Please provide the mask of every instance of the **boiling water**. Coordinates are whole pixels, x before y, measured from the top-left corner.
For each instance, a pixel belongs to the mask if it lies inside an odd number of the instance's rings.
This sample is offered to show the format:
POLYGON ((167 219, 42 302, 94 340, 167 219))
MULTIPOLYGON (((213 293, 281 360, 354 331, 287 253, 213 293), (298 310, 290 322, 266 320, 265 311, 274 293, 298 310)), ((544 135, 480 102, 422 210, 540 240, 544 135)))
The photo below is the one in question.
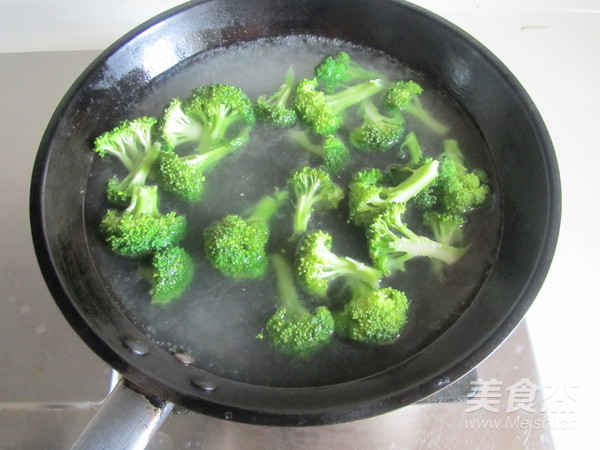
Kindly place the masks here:
MULTIPOLYGON (((366 346, 335 337, 331 345, 308 361, 290 359, 274 352, 267 342, 256 338, 277 306, 277 286, 273 273, 258 281, 232 281, 214 270, 203 257, 203 229, 226 214, 242 212, 263 196, 285 186, 285 180, 294 168, 319 163, 305 152, 287 143, 285 131, 257 126, 244 150, 222 161, 207 177, 204 200, 197 205, 186 205, 166 196, 162 198, 162 211, 175 210, 187 216, 189 227, 184 246, 196 261, 195 279, 184 296, 165 307, 150 306, 148 286, 139 276, 139 263, 112 255, 98 237, 97 226, 108 204, 88 211, 89 234, 97 237, 93 250, 97 258, 97 266, 125 312, 142 331, 171 353, 184 353, 200 367, 214 374, 249 383, 273 386, 317 386, 353 380, 373 374, 404 361, 441 335, 471 302, 492 263, 499 231, 499 213, 497 205, 473 213, 466 233, 471 246, 466 257, 444 271, 444 277, 432 275, 430 260, 412 260, 406 265, 408 270, 382 282, 406 292, 410 300, 409 321, 400 338, 393 344, 382 346, 366 346)), ((343 42, 311 37, 297 36, 251 43, 204 53, 180 64, 153 83, 152 90, 139 105, 132 105, 132 117, 144 114, 157 116, 169 99, 175 96, 186 97, 193 88, 212 82, 224 82, 240 87, 252 98, 275 90, 281 83, 289 66, 293 65, 298 78, 311 77, 314 66, 325 57, 343 49, 365 67, 381 72, 391 79, 414 79, 426 88, 421 100, 424 105, 452 129, 447 136, 458 140, 472 165, 494 173, 485 143, 474 125, 453 99, 402 64, 382 54, 343 42)), ((348 224, 346 202, 342 201, 337 211, 314 214, 309 228, 326 230, 334 236, 334 251, 341 256, 349 256, 369 262, 363 230, 348 224)), ((398 149, 383 154, 355 155, 352 164, 334 180, 346 188, 353 172, 366 167, 384 167, 399 160, 398 149)), ((285 250, 290 254, 294 253, 287 239, 290 234, 292 207, 284 206, 272 223, 271 251, 285 250)), ((441 141, 407 119, 407 129, 416 131, 426 155, 437 156, 441 150, 441 141)), ((102 197, 106 180, 120 168, 99 162, 89 190, 102 197)), ((418 223, 410 223, 414 230, 425 232, 418 223)))

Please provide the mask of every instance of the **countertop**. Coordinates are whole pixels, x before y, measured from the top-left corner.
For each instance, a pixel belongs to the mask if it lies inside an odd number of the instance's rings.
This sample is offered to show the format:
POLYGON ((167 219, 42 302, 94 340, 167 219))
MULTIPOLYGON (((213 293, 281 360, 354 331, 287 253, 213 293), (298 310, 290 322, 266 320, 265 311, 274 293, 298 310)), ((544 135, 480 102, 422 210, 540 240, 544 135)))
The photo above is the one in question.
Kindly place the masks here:
MULTIPOLYGON (((151 448, 236 448, 244 444, 244 448, 487 448, 587 448, 593 440, 598 399, 595 376, 599 288, 595 280, 600 268, 596 254, 600 248, 598 235, 588 229, 595 221, 598 189, 595 175, 600 159, 595 131, 600 118, 598 110, 600 61, 600 1, 461 1, 424 0, 413 2, 437 13, 467 31, 499 57, 521 82, 541 112, 553 140, 561 173, 563 208, 560 238, 550 272, 523 325, 480 367, 477 376, 484 379, 499 378, 505 386, 526 379, 546 389, 536 394, 536 414, 527 415, 528 420, 543 420, 542 424, 509 425, 466 430, 465 402, 417 405, 361 422, 310 429, 286 429, 246 426, 184 413, 170 418, 152 442, 151 448)), ((0 151, 3 170, 0 277, 3 292, 0 303, 0 449, 27 448, 63 448, 72 442, 108 391, 112 375, 110 368, 87 349, 62 319, 47 290, 36 265, 28 229, 28 185, 35 152, 48 119, 69 85, 100 51, 137 24, 180 2, 161 0, 55 1, 24 0, 0 5, 0 91, 4 106, 0 113, 0 151)))

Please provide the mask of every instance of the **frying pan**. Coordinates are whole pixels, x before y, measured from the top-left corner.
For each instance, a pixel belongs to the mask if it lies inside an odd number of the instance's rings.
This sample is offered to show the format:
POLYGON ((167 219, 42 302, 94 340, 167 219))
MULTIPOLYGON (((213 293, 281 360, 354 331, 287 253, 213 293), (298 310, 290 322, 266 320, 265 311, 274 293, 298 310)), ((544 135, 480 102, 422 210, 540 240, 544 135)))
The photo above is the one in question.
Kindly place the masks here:
POLYGON ((30 207, 32 233, 38 260, 48 286, 63 314, 83 340, 119 373, 139 395, 127 388, 120 389, 145 401, 159 412, 172 403, 213 416, 250 423, 277 425, 312 425, 347 421, 372 416, 413 403, 441 389, 467 373, 491 353, 519 323, 540 288, 550 265, 558 235, 560 212, 560 179, 551 140, 534 104, 508 69, 478 42, 448 22, 410 3, 390 0, 254 0, 213 0, 183 4, 136 28, 101 54, 74 83, 55 111, 41 142, 32 177, 30 207), (496 200, 501 216, 493 262, 462 312, 435 339, 402 360, 383 360, 377 372, 338 382, 314 382, 307 386, 247 382, 217 371, 201 360, 188 364, 134 323, 122 306, 124 300, 112 287, 122 275, 106 272, 98 265, 99 251, 95 239, 91 196, 97 195, 97 158, 91 150, 91 143, 96 136, 132 114, 132 107, 151 95, 157 82, 167 77, 178 64, 204 52, 252 40, 290 35, 309 35, 340 39, 380 51, 404 62, 445 91, 461 105, 477 127, 488 148, 497 185, 496 200), (161 58, 150 56, 160 50, 161 58))

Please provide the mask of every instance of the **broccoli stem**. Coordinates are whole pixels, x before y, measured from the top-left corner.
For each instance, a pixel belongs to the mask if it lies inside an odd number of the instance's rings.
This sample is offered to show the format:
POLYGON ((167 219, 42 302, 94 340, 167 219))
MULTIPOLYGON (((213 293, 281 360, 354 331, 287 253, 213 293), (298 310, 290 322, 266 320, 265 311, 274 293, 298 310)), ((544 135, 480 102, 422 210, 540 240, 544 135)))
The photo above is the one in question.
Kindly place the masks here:
POLYGON ((292 66, 290 67, 287 72, 285 77, 284 84, 269 98, 269 102, 272 102, 273 105, 282 107, 283 108, 287 107, 287 103, 293 91, 295 79, 295 73, 292 66))
POLYGON ((294 232, 292 238, 292 240, 296 238, 307 231, 314 204, 316 200, 315 196, 318 189, 318 185, 316 182, 305 194, 298 197, 297 200, 295 212, 293 220, 293 228, 294 232))
POLYGON ((413 132, 409 132, 401 145, 401 150, 407 151, 409 158, 409 165, 415 165, 419 163, 422 157, 422 150, 419 142, 415 133, 413 132))
POLYGON ((272 196, 268 196, 264 197, 253 207, 251 213, 247 216, 247 221, 260 221, 267 223, 278 210, 282 203, 288 198, 288 191, 278 191, 272 196))
POLYGON ((275 271, 277 279, 280 306, 286 309, 286 314, 297 315, 302 315, 309 314, 309 312, 300 300, 294 283, 294 275, 292 270, 286 259, 280 254, 273 254, 269 256, 275 271))
POLYGON ((416 235, 407 239, 398 239, 393 242, 391 246, 396 251, 406 253, 414 257, 419 256, 424 257, 428 257, 442 261, 448 264, 451 264, 457 261, 464 255, 466 248, 462 248, 454 247, 437 242, 425 237, 416 235))
POLYGON ((298 130, 293 130, 289 132, 289 136, 292 141, 314 155, 321 157, 325 154, 323 146, 315 143, 310 139, 307 132, 298 130))
POLYGON ((338 113, 348 108, 369 98, 384 89, 384 85, 382 79, 375 79, 346 88, 342 91, 332 94, 327 94, 327 102, 332 109, 338 113))
POLYGON ((230 112, 229 108, 225 105, 219 105, 219 111, 210 122, 209 131, 203 138, 201 146, 209 146, 219 144, 223 140, 228 129, 232 122, 229 116, 230 112))
POLYGON ((121 183, 123 186, 132 185, 143 185, 148 177, 156 160, 160 153, 160 148, 157 146, 152 146, 151 150, 148 153, 144 159, 131 171, 129 175, 125 177, 121 183))
POLYGON ((134 186, 130 205, 126 208, 126 212, 131 213, 135 216, 143 214, 155 217, 160 217, 161 215, 158 206, 158 193, 157 186, 147 186, 134 186))
POLYGON ((449 129, 449 127, 436 119, 425 109, 423 107, 418 97, 416 95, 408 105, 405 112, 413 116, 423 123, 429 129, 436 134, 441 136, 447 133, 449 129))
MULTIPOLYGON (((410 230, 399 217, 392 226, 404 236, 399 236, 390 229, 390 225, 386 225, 386 233, 390 248, 394 251, 401 253, 406 253, 407 259, 418 256, 423 257, 428 257, 443 261, 448 264, 452 264, 462 257, 468 248, 455 247, 434 241, 424 236, 421 236, 410 230)), ((402 264, 402 258, 400 258, 400 264, 402 264)))
POLYGON ((189 164, 193 166, 199 171, 203 172, 212 167, 226 156, 233 152, 246 142, 248 139, 248 134, 246 130, 245 134, 236 139, 218 144, 200 153, 196 153, 182 158, 189 164))
POLYGON ((332 253, 329 257, 328 265, 329 267, 323 271, 322 276, 324 279, 331 278, 345 277, 356 281, 361 282, 374 289, 379 287, 379 283, 381 276, 381 272, 377 269, 366 265, 349 257, 340 257, 332 253))
POLYGON ((443 145, 444 149, 443 154, 449 158, 455 163, 456 171, 456 175, 459 177, 463 176, 467 171, 465 165, 465 159, 457 141, 453 139, 447 139, 443 141, 443 145))
POLYGON ((386 195, 386 203, 404 203, 416 195, 432 182, 433 182, 438 175, 438 168, 439 164, 437 160, 432 160, 417 169, 408 177, 408 178, 398 185, 385 191, 386 195))

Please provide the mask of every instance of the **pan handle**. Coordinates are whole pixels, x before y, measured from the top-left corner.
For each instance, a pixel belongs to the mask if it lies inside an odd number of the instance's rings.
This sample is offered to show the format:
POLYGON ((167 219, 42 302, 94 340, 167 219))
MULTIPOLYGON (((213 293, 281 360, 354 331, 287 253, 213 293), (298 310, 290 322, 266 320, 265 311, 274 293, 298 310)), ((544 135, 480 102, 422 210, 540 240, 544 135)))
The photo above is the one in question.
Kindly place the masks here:
POLYGON ((165 400, 141 393, 133 386, 122 378, 105 400, 99 410, 87 425, 73 445, 71 450, 121 449, 125 450, 134 449, 143 450, 155 433, 170 414, 173 408, 173 404, 165 400))

